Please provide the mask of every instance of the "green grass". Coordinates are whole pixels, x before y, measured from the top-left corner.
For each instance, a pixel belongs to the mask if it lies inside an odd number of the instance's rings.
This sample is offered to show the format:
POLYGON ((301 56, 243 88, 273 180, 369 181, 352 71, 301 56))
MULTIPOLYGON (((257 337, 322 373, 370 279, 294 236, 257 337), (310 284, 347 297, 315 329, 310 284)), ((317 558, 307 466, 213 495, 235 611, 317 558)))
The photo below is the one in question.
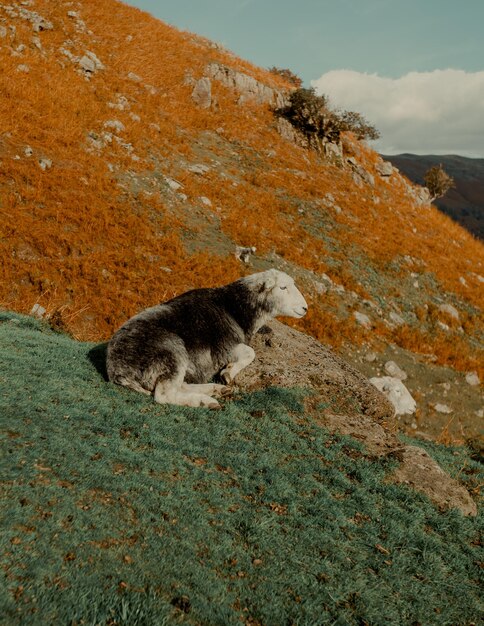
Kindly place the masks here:
MULTIPOLYGON (((107 383, 100 373, 100 350, 53 332, 45 324, 14 314, 0 312, 0 410, 2 430, 2 462, 0 562, 4 582, 0 592, 0 624, 135 625, 192 624, 222 625, 259 624, 270 626, 332 624, 340 625, 469 624, 479 621, 479 560, 483 560, 478 538, 483 516, 469 520, 456 511, 439 513, 427 499, 406 488, 384 482, 393 462, 369 460, 356 440, 329 435, 304 414, 302 401, 305 391, 273 389, 238 397, 218 412, 155 405, 151 399, 107 383)), ((439 459, 454 467, 463 459, 439 447, 439 459)))

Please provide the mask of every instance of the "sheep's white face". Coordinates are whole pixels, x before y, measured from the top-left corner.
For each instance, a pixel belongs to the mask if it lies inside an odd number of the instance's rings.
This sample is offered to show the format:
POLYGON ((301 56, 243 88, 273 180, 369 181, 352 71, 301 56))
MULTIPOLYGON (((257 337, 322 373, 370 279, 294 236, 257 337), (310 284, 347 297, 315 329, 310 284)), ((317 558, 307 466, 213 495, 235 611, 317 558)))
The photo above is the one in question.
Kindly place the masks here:
POLYGON ((273 307, 272 316, 285 316, 297 318, 301 318, 306 314, 308 307, 307 303, 300 291, 296 287, 293 279, 285 273, 277 270, 269 270, 259 275, 263 282, 265 289, 268 293, 268 298, 270 303, 273 307))
POLYGON ((298 318, 302 318, 307 312, 308 306, 306 301, 301 293, 297 288, 292 278, 284 273, 278 272, 276 283, 272 290, 272 294, 276 308, 276 316, 286 316, 298 318))

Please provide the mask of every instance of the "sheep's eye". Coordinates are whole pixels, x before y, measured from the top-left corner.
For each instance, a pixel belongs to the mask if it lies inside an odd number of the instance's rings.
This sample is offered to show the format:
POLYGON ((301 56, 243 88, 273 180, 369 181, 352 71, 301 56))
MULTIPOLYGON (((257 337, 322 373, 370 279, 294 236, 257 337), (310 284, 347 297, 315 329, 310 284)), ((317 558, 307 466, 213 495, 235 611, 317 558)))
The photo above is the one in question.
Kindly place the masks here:
POLYGON ((287 290, 287 286, 280 286, 280 289, 283 290, 287 290))

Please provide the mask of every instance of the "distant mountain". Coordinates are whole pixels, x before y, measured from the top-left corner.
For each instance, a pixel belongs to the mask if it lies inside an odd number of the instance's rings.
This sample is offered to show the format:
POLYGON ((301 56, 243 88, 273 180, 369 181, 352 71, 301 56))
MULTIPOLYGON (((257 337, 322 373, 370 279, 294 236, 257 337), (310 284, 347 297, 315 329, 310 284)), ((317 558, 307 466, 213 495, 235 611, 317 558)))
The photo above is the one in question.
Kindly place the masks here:
POLYGON ((436 200, 435 205, 446 214, 463 226, 476 237, 484 240, 484 159, 476 159, 453 155, 416 155, 407 153, 398 155, 384 156, 384 159, 388 160, 412 181, 423 185, 425 172, 432 166, 441 164, 446 172, 454 178, 456 187, 448 192, 444 197, 436 200))

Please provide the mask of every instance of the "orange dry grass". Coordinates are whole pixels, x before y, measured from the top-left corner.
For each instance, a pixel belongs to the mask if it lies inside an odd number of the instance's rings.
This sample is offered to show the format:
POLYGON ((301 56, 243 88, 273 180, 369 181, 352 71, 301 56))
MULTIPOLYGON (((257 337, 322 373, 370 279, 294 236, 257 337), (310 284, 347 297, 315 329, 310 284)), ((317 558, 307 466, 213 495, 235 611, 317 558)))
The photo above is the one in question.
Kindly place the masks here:
MULTIPOLYGON (((66 15, 73 3, 37 0, 34 9, 54 23, 54 30, 40 33, 42 54, 32 46, 30 25, 16 20, 17 38, 11 45, 26 44, 21 60, 5 45, 0 48, 0 149, 1 305, 28 312, 36 301, 61 315, 69 329, 81 338, 104 338, 127 317, 139 309, 193 287, 225 283, 239 276, 242 270, 236 259, 208 251, 189 254, 182 240, 210 240, 209 223, 237 244, 256 246, 259 255, 274 253, 316 274, 328 270, 328 257, 332 257, 332 277, 366 298, 366 291, 348 260, 349 252, 366 259, 384 273, 393 258, 409 255, 421 260, 445 289, 482 308, 482 289, 471 271, 482 274, 484 259, 482 245, 436 210, 414 208, 401 183, 388 184, 375 175, 375 187, 356 187, 350 172, 324 163, 315 155, 282 139, 274 128, 274 118, 268 107, 255 104, 237 105, 238 95, 212 80, 212 92, 219 106, 205 111, 196 107, 190 96, 193 87, 186 77, 201 78, 206 64, 215 61, 247 73, 273 87, 286 87, 281 78, 239 59, 199 37, 179 31, 138 10, 113 0, 85 0, 74 7, 92 32, 76 32, 75 21, 66 15), (201 178, 188 173, 179 163, 205 160, 196 155, 204 130, 219 132, 207 158, 224 160, 225 179, 215 168, 201 178), (162 172, 178 178, 189 201, 179 211, 169 204, 154 176, 162 172), (61 50, 62 46, 78 56, 93 51, 106 67, 87 82, 61 50), (319 201, 331 192, 343 213, 331 214, 335 228, 331 230, 332 250, 328 250, 320 224, 322 212, 329 211, 319 201), (205 223, 191 212, 201 196, 209 197, 213 207, 205 210, 205 223), (99 139, 106 130, 117 135, 100 150, 93 146, 88 134, 99 139), (53 160, 52 168, 42 172, 37 162, 42 156, 53 160), (118 132, 104 126, 109 120, 121 121, 125 130, 118 132), (18 63, 28 64, 30 73, 17 72, 18 63), (23 156, 27 143, 34 151, 32 158, 23 156), (123 110, 118 107, 120 95, 125 98, 123 110)), ((313 299, 310 316, 295 324, 332 345, 345 341, 361 342, 368 337, 351 316, 341 318, 328 297, 313 299)), ((392 339, 411 349, 435 352, 442 363, 473 370, 479 355, 464 340, 452 341, 441 335, 411 334, 402 330, 392 339)), ((344 144, 375 174, 376 154, 347 136, 344 144)), ((469 330, 478 333, 479 322, 466 320, 469 330)), ((389 335, 382 326, 377 333, 389 335)))

